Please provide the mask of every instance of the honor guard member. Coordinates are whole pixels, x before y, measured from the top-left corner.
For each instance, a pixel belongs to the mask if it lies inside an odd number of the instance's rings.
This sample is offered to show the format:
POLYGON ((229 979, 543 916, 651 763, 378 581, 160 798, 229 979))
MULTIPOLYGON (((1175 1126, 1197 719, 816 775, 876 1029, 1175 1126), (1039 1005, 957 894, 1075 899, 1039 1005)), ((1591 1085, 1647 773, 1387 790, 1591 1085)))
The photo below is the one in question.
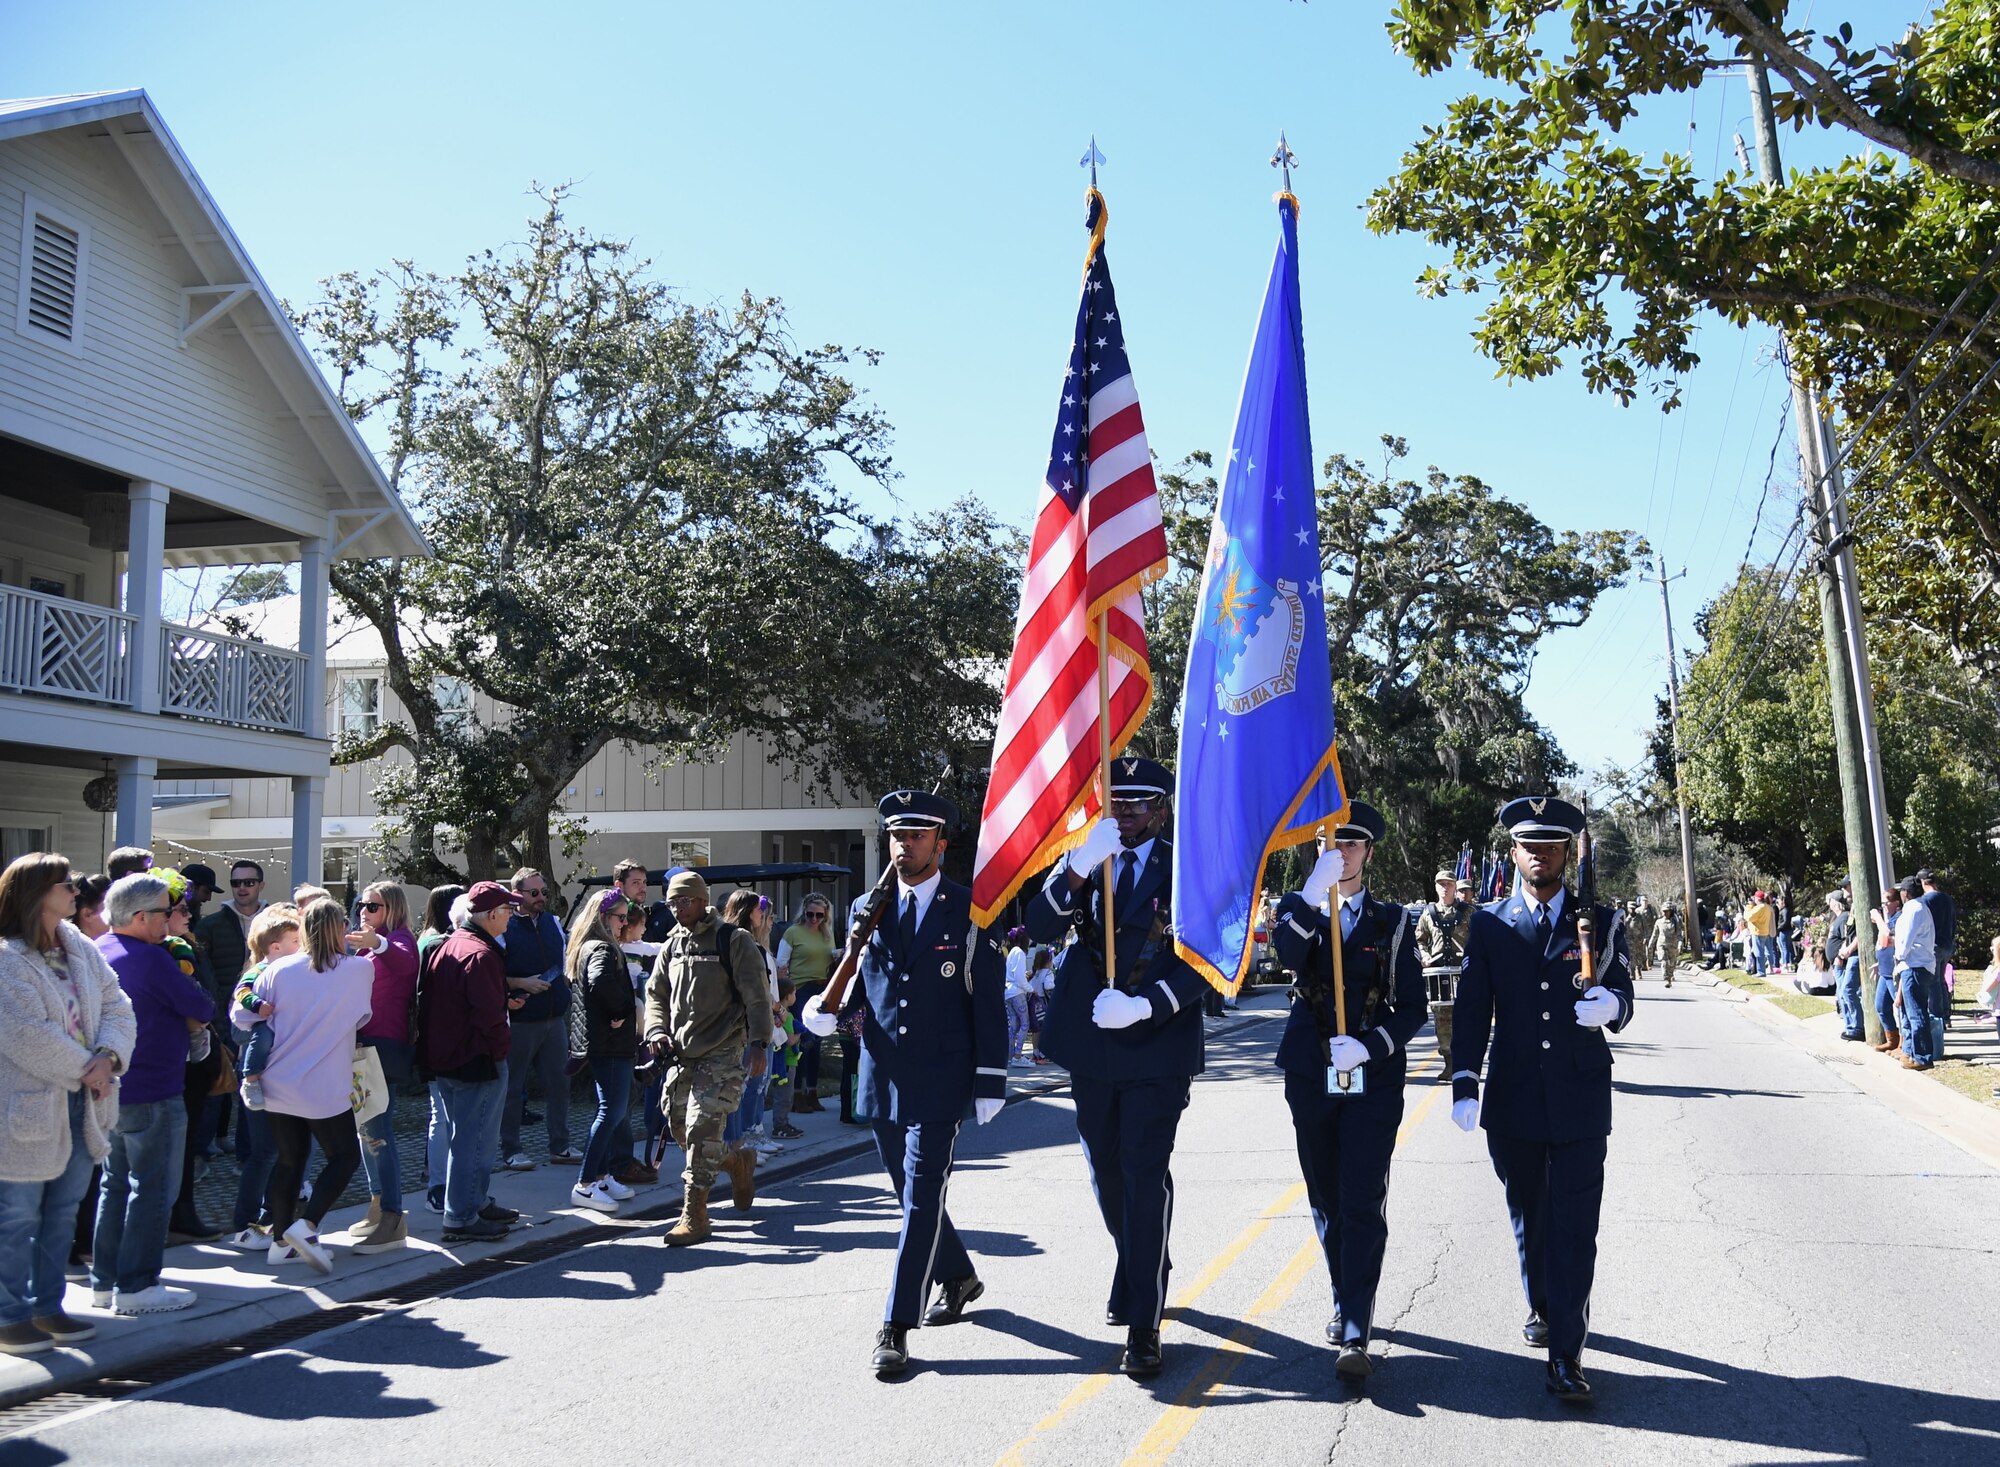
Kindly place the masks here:
POLYGON ((1464 1131, 1482 1124, 1515 1232, 1522 1283, 1530 1311, 1522 1333, 1528 1344, 1548 1348, 1547 1389, 1568 1403, 1588 1402, 1593 1390, 1580 1365, 1587 1332, 1612 1099, 1612 1054, 1604 1031, 1621 1031, 1633 1014, 1633 981, 1622 914, 1609 905, 1592 908, 1595 983, 1584 985, 1577 898, 1562 883, 1570 840, 1584 828, 1579 809, 1551 796, 1508 802, 1499 815, 1513 837, 1512 855, 1521 880, 1514 895, 1481 909, 1473 919, 1458 991, 1453 1051, 1453 1120, 1464 1131), (1488 1070, 1483 1106, 1478 1082, 1482 1067, 1488 1070))
POLYGON ((1134 756, 1113 760, 1110 812, 1049 876, 1041 894, 1028 904, 1024 920, 1032 941, 1056 944, 1074 927, 1077 937, 1059 958, 1042 1039, 1043 1052, 1069 1070, 1078 1131, 1100 1211, 1115 1244, 1117 1260, 1106 1308, 1106 1324, 1128 1330, 1122 1368, 1137 1379, 1157 1375, 1162 1367, 1159 1334, 1167 1284, 1174 1189, 1169 1167, 1179 1119, 1205 1059, 1201 1007, 1210 985, 1175 953, 1170 931, 1172 846, 1162 833, 1170 812, 1171 773, 1156 761, 1134 756), (1113 937, 1116 983, 1105 984, 1103 863, 1114 856, 1113 937))
POLYGON ((1453 988, 1462 964, 1465 937, 1471 911, 1470 882, 1459 882, 1451 869, 1441 867, 1434 879, 1437 899, 1427 905, 1416 922, 1415 937, 1440 1056, 1449 1054, 1453 1009, 1453 988))
MULTIPOLYGON (((903 790, 884 797, 878 808, 886 826, 897 879, 893 909, 884 913, 860 959, 856 999, 862 1010, 862 1044, 856 1106, 871 1122, 878 1151, 902 1209, 893 1280, 870 1364, 884 1380, 900 1375, 908 1364, 907 1332, 915 1326, 953 1323, 984 1288, 944 1206, 957 1136, 967 1117, 988 1123, 1004 1105, 1007 1076, 1004 961, 999 938, 972 923, 970 889, 943 877, 940 862, 958 812, 950 801, 923 791, 903 790), (939 1284, 937 1299, 924 1310, 934 1278, 939 1284)), ((822 1011, 815 996, 804 1009, 808 1027, 823 1037, 833 1033, 835 1016, 822 1011)), ((861 920, 868 899, 864 895, 851 909, 850 922, 861 920)))
POLYGON ((1310 1208, 1329 1270, 1336 1309, 1325 1336, 1339 1351, 1334 1368, 1343 1378, 1362 1380, 1374 1369, 1367 1348, 1387 1240, 1386 1203, 1391 1156, 1402 1115, 1407 1046, 1426 1017, 1426 990, 1406 908, 1366 892, 1366 867, 1386 822, 1375 808, 1355 800, 1327 844, 1303 890, 1282 899, 1273 933, 1280 960, 1299 976, 1275 1063, 1281 1068, 1310 1208), (1334 919, 1322 907, 1336 886, 1343 1025, 1335 1021, 1334 919))

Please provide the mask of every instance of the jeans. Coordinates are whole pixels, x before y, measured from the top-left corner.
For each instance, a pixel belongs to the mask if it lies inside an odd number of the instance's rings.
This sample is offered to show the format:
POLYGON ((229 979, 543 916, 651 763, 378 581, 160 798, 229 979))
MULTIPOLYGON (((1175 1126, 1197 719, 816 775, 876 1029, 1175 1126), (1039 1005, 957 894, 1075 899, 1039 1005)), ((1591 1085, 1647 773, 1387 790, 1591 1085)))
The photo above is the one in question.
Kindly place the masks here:
POLYGON ((499 1153, 508 1158, 521 1151, 521 1113, 530 1072, 539 1078, 545 1107, 550 1153, 567 1151, 570 1141, 568 1121, 568 1081, 565 1069, 568 1053, 568 1025, 566 1016, 553 1019, 513 1023, 507 1067, 506 1106, 501 1116, 499 1153))
POLYGON ((1861 993, 1859 955, 1844 960, 1839 969, 1836 986, 1836 1006, 1842 1025, 1843 1034, 1856 1037, 1865 1033, 1865 1019, 1861 993))
POLYGON ((1022 1044, 1030 1028, 1027 996, 1024 994, 1009 995, 1005 1001, 1007 1024, 1007 1055, 1010 1065, 1021 1056, 1022 1044))
POLYGON ((597 1109, 591 1124, 578 1179, 580 1186, 610 1174, 614 1143, 622 1136, 624 1119, 631 1097, 634 1062, 631 1057, 601 1057, 590 1059, 588 1068, 597 1095, 597 1109))
POLYGON ((1776 937, 1753 936, 1752 941, 1753 956, 1751 972, 1761 976, 1766 976, 1777 973, 1778 968, 1778 956, 1777 941, 1776 937))
POLYGON ((188 1113, 178 1094, 159 1101, 123 1105, 110 1138, 110 1151, 104 1161, 92 1251, 91 1274, 93 1289, 135 1293, 158 1284, 169 1214, 178 1194, 188 1113))
POLYGON ((247 1078, 261 1074, 266 1065, 274 1040, 272 1029, 268 1022, 260 1022, 246 1031, 239 1028, 235 1031, 241 1036, 240 1053, 240 1077, 247 1078))
POLYGON ((1794 960, 1791 949, 1788 933, 1781 929, 1775 937, 1778 959, 1781 966, 1788 967, 1792 966, 1794 960))
POLYGON ((367 1038, 357 1042, 375 1049, 387 1083, 387 1106, 381 1114, 368 1121, 360 1128, 362 1165, 365 1171, 370 1193, 380 1198, 381 1210, 386 1213, 404 1212, 399 1156, 396 1149, 394 1129, 397 1090, 410 1074, 412 1047, 401 1041, 367 1038))
POLYGON ((494 1134, 500 1123, 499 1108, 508 1101, 505 1077, 475 1083, 440 1077, 433 1082, 433 1093, 443 1111, 446 1129, 445 1204, 444 1224, 448 1229, 472 1223, 484 1205, 495 1157, 494 1134))
POLYGON ((737 1107, 730 1115, 724 1131, 724 1141, 732 1147, 749 1131, 761 1124, 763 1117, 763 1107, 768 1075, 750 1076, 746 1070, 741 1099, 737 1107))
POLYGON ((94 1166, 85 1144, 84 1119, 88 1093, 81 1087, 68 1095, 67 1118, 71 1140, 71 1156, 60 1175, 45 1182, 0 1182, 0 1328, 59 1313, 64 1300, 64 1271, 74 1237, 77 1214, 94 1166))
POLYGON ((232 1230, 239 1232, 255 1223, 264 1210, 265 1198, 277 1157, 276 1141, 267 1113, 244 1107, 239 1116, 240 1164, 239 1184, 232 1219, 232 1230))
POLYGON ((1904 1016, 1903 1051, 1919 1065, 1929 1067, 1938 1057, 1933 1051, 1931 1023, 1934 977, 1928 968, 1908 968, 1898 974, 1904 1016))

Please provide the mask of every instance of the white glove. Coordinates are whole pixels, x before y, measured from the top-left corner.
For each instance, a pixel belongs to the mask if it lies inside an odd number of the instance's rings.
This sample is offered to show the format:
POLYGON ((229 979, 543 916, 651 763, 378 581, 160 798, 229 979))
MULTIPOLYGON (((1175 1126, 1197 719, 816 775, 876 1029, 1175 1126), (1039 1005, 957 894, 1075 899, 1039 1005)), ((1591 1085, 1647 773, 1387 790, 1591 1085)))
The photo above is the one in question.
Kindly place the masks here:
POLYGON ((1617 1017, 1620 1006, 1617 996, 1599 984, 1590 988, 1575 1005, 1577 1021, 1580 1025, 1590 1028, 1601 1028, 1617 1017))
POLYGON ((1116 821, 1107 818, 1099 820, 1091 829, 1082 843, 1070 852, 1067 859, 1070 871, 1080 877, 1089 877, 1124 846, 1116 821))
POLYGON ((1474 1099, 1463 1099, 1454 1102, 1451 1113, 1452 1120, 1461 1130, 1468 1133, 1474 1130, 1477 1124, 1479 1107, 1478 1101, 1474 1099))
POLYGON ((834 1015, 823 1011, 820 994, 813 994, 802 1008, 801 1023, 810 1032, 822 1038, 835 1034, 838 1018, 834 1015))
POLYGON ((974 1102, 975 1123, 981 1125, 989 1123, 1004 1107, 1005 1101, 1001 1098, 977 1098, 974 1102))
POLYGON ((1318 859, 1302 890, 1302 895, 1309 905, 1317 908, 1325 904, 1341 874, 1344 862, 1337 850, 1330 847, 1318 859))
POLYGON ((1342 1072, 1348 1072, 1356 1069, 1372 1057, 1363 1041, 1351 1035, 1337 1035, 1330 1040, 1330 1061, 1334 1068, 1342 1072))
POLYGON ((1093 1004, 1093 1021, 1098 1027, 1108 1029, 1122 1029, 1152 1016, 1152 1006, 1146 999, 1107 988, 1097 994, 1093 1004))

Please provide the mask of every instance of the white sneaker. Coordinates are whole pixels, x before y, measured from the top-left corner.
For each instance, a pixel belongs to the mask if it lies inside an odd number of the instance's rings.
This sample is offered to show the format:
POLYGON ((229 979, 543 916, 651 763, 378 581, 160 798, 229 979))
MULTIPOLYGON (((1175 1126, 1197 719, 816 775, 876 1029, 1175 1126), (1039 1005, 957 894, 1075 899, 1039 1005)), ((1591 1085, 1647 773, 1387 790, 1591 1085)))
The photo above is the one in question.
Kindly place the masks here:
POLYGON ((272 1240, 269 1234, 251 1225, 223 1240, 224 1246, 244 1252, 253 1252, 271 1246, 272 1240))
POLYGON ((505 1158, 502 1164, 503 1169, 518 1171, 526 1171, 535 1169, 537 1164, 524 1153, 517 1152, 505 1158))
POLYGON ((632 1199, 636 1195, 634 1189, 617 1181, 614 1177, 608 1176, 599 1180, 596 1185, 603 1190, 613 1199, 620 1202, 632 1199))
POLYGON ((579 1183, 571 1188, 571 1197, 574 1205, 609 1214, 618 1212, 618 1202, 598 1183, 587 1185, 579 1183))
POLYGON ((267 1254, 267 1262, 274 1266, 306 1262, 304 1256, 281 1240, 274 1240, 269 1243, 267 1254))
POLYGON ((91 1303, 94 1308, 106 1310, 112 1309, 114 1304, 114 1290, 110 1288, 93 1288, 91 1303))
POLYGON ((332 1270, 332 1256, 320 1242, 306 1221, 302 1218, 294 1221, 283 1235, 283 1240, 301 1255, 306 1263, 322 1274, 330 1274, 332 1270))
POLYGON ((171 1287, 157 1283, 149 1288, 131 1293, 118 1290, 113 1306, 114 1312, 121 1315, 132 1315, 171 1312, 187 1308, 195 1302, 196 1296, 193 1290, 171 1287))

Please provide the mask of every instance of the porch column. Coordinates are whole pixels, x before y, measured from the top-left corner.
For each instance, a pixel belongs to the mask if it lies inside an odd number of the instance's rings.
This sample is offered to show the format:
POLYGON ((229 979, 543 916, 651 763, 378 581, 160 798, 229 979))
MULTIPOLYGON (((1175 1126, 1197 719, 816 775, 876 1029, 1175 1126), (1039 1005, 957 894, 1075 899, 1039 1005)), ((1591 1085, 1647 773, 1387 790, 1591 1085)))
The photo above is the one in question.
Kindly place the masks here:
MULTIPOLYGON (((307 656, 301 697, 302 731, 311 738, 327 738, 327 634, 329 541, 325 536, 301 539, 300 579, 299 650, 307 656)), ((317 866, 313 880, 317 882, 317 866)))
MULTIPOLYGON (((153 807, 157 759, 144 756, 122 756, 115 761, 118 797, 114 828, 114 845, 150 848, 153 840, 153 807)), ((157 697, 154 706, 157 711, 157 697)))
MULTIPOLYGON (((165 485, 136 480, 127 487, 129 500, 125 597, 124 611, 136 618, 130 651, 131 705, 137 713, 156 714, 161 711, 163 682, 162 584, 164 564, 164 518, 169 495, 165 485)), ((150 829, 150 786, 146 818, 150 829)))
POLYGON ((291 879, 294 887, 303 883, 319 884, 322 874, 322 821, 326 780, 323 776, 300 776, 291 779, 292 801, 291 879))

